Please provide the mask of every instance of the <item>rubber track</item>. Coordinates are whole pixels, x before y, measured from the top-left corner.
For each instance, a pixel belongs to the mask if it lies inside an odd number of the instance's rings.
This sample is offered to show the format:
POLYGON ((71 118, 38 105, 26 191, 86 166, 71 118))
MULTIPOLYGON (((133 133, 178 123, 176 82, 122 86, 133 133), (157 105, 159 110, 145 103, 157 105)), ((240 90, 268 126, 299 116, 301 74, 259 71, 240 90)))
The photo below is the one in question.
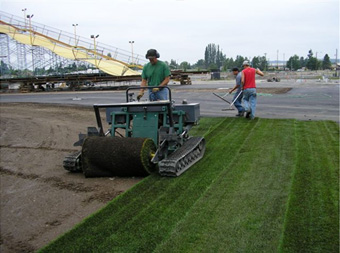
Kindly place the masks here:
POLYGON ((72 172, 82 172, 81 159, 81 151, 80 151, 73 153, 66 156, 63 161, 63 166, 65 170, 72 172))
POLYGON ((159 174, 162 176, 175 177, 180 175, 183 173, 203 157, 205 150, 205 141, 203 137, 192 137, 187 140, 184 144, 168 157, 159 162, 159 174))

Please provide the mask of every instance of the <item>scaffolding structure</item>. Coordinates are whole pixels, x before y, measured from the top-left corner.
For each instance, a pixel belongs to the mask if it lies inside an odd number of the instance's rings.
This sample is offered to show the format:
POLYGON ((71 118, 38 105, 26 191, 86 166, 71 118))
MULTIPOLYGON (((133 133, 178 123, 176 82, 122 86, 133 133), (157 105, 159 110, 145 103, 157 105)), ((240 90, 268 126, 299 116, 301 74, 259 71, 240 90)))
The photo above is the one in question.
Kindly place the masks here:
MULTIPOLYGON (((12 39, 5 34, 0 34, 0 53, 1 61, 13 70, 22 70, 19 72, 17 71, 17 76, 21 77, 31 75, 39 75, 39 69, 50 70, 49 74, 60 74, 60 66, 65 67, 74 64, 78 66, 85 63, 83 62, 67 59, 60 56, 51 51, 39 46, 26 45, 12 39)), ((3 77, 4 71, 1 71, 3 77)), ((85 65, 90 68, 89 64, 85 65)))
POLYGON ((98 69, 112 75, 111 67, 117 65, 123 68, 122 75, 136 73, 131 68, 141 67, 146 61, 139 54, 134 54, 132 59, 130 52, 102 44, 90 39, 84 38, 78 35, 66 32, 31 21, 31 17, 27 16, 27 20, 0 11, 0 26, 2 26, 0 33, 0 45, 1 77, 5 72, 3 68, 5 65, 12 70, 18 70, 19 75, 24 76, 37 75, 41 74, 41 70, 49 70, 49 74, 65 74, 61 71, 69 66, 84 69, 98 69), (51 45, 56 48, 72 51, 75 57, 61 57, 65 55, 51 49, 51 45), (31 41, 29 43, 23 43, 17 37, 24 38, 31 41), (48 47, 43 47, 42 42, 49 43, 48 47))

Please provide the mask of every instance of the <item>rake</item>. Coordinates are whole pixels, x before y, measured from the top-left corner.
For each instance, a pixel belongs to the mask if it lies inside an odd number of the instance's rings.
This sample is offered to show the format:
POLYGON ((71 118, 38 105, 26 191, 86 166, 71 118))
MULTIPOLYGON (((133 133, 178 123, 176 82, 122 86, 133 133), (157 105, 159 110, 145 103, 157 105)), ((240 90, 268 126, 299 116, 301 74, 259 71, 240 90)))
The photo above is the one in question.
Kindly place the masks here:
POLYGON ((242 93, 243 92, 242 89, 235 99, 231 102, 230 102, 224 98, 227 96, 228 96, 229 93, 227 93, 222 96, 218 94, 214 93, 213 94, 229 104, 230 106, 229 108, 222 109, 222 111, 232 110, 236 110, 232 107, 233 106, 235 102, 239 97, 242 93))

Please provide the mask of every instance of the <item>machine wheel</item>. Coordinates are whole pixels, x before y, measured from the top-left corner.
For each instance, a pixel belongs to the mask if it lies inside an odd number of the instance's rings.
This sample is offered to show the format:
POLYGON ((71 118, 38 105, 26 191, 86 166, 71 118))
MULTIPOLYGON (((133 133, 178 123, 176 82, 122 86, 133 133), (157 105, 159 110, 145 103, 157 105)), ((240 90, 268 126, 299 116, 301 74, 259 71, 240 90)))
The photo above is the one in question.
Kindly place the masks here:
POLYGON ((81 155, 83 171, 85 177, 95 177, 116 176, 129 177, 133 176, 140 177, 147 176, 155 170, 155 165, 151 163, 151 159, 156 150, 156 147, 153 140, 145 138, 131 138, 109 137, 103 137, 93 136, 85 139, 82 148, 82 155, 81 155))

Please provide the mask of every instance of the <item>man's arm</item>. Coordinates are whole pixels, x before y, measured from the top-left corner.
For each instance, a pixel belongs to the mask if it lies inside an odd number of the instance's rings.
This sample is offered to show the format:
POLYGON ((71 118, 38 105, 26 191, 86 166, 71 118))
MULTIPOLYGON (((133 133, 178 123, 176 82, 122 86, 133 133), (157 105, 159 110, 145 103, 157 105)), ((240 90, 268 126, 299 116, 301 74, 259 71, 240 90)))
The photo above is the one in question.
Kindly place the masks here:
POLYGON ((139 86, 143 87, 146 87, 147 85, 147 80, 146 79, 142 79, 141 85, 139 86))
POLYGON ((165 78, 159 86, 165 86, 169 83, 170 79, 170 76, 169 76, 165 77, 165 78))
MULTIPOLYGON (((144 94, 145 89, 140 89, 140 91, 137 97, 137 98, 139 101, 144 94)), ((148 86, 147 85, 147 80, 146 79, 142 79, 141 85, 139 86, 144 87, 148 86)))
POLYGON ((264 74, 261 70, 257 68, 256 70, 256 74, 261 75, 259 76, 264 76, 264 74))
POLYGON ((244 86, 245 76, 244 78, 244 73, 242 72, 241 71, 242 75, 241 80, 242 88, 244 86))
POLYGON ((232 90, 229 91, 229 95, 230 94, 239 87, 239 85, 235 85, 232 90))

